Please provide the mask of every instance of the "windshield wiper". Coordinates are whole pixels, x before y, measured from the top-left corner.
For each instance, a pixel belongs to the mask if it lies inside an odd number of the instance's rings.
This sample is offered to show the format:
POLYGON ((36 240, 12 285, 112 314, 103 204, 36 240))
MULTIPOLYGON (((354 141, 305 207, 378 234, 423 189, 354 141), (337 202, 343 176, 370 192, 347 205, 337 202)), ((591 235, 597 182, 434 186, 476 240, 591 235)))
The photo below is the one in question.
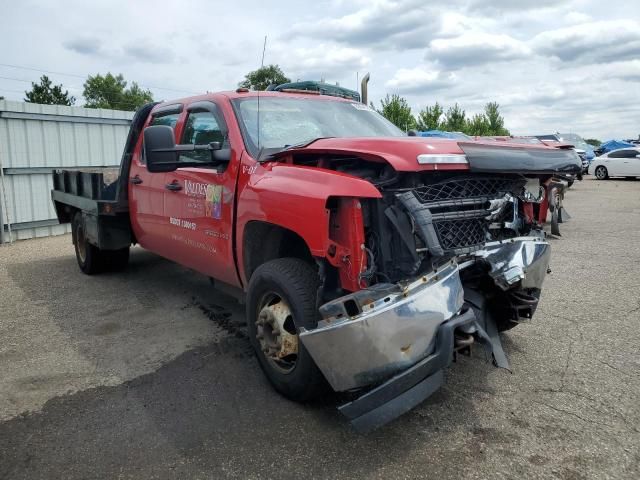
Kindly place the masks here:
POLYGON ((325 139, 336 138, 332 136, 327 136, 325 137, 317 137, 313 139, 299 143, 290 145, 285 145, 283 149, 279 151, 284 151, 297 148, 302 148, 306 147, 319 140, 325 139))
POLYGON ((280 148, 266 148, 262 147, 258 153, 257 158, 259 162, 271 160, 274 155, 281 152, 293 149, 306 147, 319 140, 325 139, 336 138, 332 136, 327 136, 325 137, 318 137, 295 144, 285 145, 280 148))

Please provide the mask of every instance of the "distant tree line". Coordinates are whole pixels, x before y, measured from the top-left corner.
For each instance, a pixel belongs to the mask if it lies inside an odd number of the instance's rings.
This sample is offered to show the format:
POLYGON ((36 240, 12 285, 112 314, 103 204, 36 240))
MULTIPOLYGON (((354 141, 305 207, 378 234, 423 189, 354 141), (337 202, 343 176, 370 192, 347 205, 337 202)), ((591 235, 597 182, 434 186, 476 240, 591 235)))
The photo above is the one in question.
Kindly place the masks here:
MULTIPOLYGON (((89 75, 83 86, 84 108, 101 108, 134 111, 146 103, 153 101, 153 96, 150 90, 141 88, 135 81, 127 88, 128 83, 121 74, 115 75, 108 73, 105 75, 97 74, 93 76, 89 75)), ((24 102, 32 103, 74 106, 77 98, 69 94, 68 90, 64 90, 62 85, 54 85, 47 75, 42 75, 38 83, 32 82, 31 90, 25 92, 24 102)))
POLYGON ((504 119, 500 112, 499 104, 495 102, 490 102, 485 105, 483 113, 476 114, 470 117, 467 116, 465 111, 457 103, 445 110, 438 102, 431 106, 427 106, 418 112, 417 116, 414 115, 406 99, 396 94, 391 95, 387 94, 380 102, 380 108, 376 108, 372 102, 371 106, 382 115, 401 129, 406 131, 414 129, 420 131, 437 130, 461 132, 473 136, 507 136, 511 133, 504 127, 504 119))

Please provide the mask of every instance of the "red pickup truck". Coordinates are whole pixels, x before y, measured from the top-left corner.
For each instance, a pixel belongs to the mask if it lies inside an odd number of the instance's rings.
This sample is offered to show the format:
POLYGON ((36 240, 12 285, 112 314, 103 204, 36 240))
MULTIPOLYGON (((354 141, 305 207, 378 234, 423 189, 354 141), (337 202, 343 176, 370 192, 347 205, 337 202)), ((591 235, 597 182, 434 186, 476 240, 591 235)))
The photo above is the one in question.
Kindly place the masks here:
POLYGON ((133 243, 245 292, 248 333, 260 365, 275 388, 288 398, 305 402, 328 388, 348 394, 350 401, 339 408, 361 432, 385 423, 420 403, 441 385, 445 367, 477 341, 492 354, 496 365, 509 368, 497 334, 533 317, 549 262, 550 250, 533 208, 545 197, 541 185, 554 174, 579 172, 580 163, 576 153, 538 145, 507 145, 478 141, 455 142, 407 136, 364 103, 309 93, 253 92, 242 89, 143 106, 134 116, 119 170, 55 171, 52 198, 60 222, 71 222, 77 261, 83 273, 126 268, 130 247, 133 243))

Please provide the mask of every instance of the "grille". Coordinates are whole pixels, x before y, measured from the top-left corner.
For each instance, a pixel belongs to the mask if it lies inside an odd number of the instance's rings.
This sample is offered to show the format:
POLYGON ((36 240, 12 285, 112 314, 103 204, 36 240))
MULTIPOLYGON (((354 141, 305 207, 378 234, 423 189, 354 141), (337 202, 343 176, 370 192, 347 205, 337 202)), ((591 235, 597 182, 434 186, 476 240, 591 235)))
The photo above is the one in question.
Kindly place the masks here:
POLYGON ((485 178, 471 178, 453 179, 443 182, 424 186, 415 189, 414 193, 421 203, 435 202, 444 200, 463 199, 478 197, 487 197, 494 198, 511 191, 521 182, 512 178, 497 178, 493 177, 485 178))
POLYGON ((491 223, 509 221, 513 218, 513 206, 511 202, 503 206, 503 210, 498 217, 488 218, 493 214, 489 209, 491 200, 502 198, 507 193, 517 193, 524 185, 525 181, 524 177, 502 177, 469 176, 465 177, 453 177, 437 183, 422 186, 396 195, 408 211, 412 215, 417 233, 426 245, 431 255, 435 256, 467 254, 479 248, 490 238, 489 229, 491 223))
POLYGON ((446 220, 433 223, 442 248, 446 251, 459 251, 457 250, 473 247, 483 244, 486 240, 486 235, 487 231, 486 222, 482 219, 472 219, 468 220, 446 220))

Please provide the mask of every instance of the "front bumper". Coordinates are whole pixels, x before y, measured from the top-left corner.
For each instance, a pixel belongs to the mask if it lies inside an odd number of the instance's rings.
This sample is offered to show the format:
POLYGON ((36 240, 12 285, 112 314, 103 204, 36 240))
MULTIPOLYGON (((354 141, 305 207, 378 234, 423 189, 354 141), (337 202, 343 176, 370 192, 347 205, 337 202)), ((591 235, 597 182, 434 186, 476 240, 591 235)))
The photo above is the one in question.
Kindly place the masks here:
MULTIPOLYGON (((459 312, 463 305, 464 295, 457 263, 451 262, 437 271, 414 281, 407 286, 367 304, 355 305, 360 313, 354 316, 344 315, 320 321, 317 328, 312 330, 301 329, 300 338, 329 383, 337 391, 344 391, 367 386, 388 378, 394 374, 411 366, 428 355, 433 348, 438 327, 459 312)), ((357 296, 352 295, 338 299, 346 304, 345 311, 353 311, 354 306, 349 303, 359 300, 357 296)))
POLYGON ((455 316, 438 327, 436 337, 435 348, 431 354, 416 364, 393 377, 384 383, 366 393, 355 400, 339 407, 340 412, 344 414, 358 431, 366 432, 383 425, 413 408, 434 393, 443 383, 443 370, 452 363, 454 354, 454 331, 459 328, 478 328, 478 323, 473 310, 468 308, 464 313, 455 316))
POLYGON ((331 316, 320 321, 314 330, 301 329, 300 338, 327 380, 336 391, 344 391, 379 385, 352 402, 340 408, 357 428, 366 430, 385 423, 410 409, 433 393, 442 384, 442 369, 450 364, 454 350, 454 330, 464 327, 491 350, 497 365, 508 366, 491 316, 465 306, 465 293, 459 271, 478 262, 486 262, 490 268, 488 274, 502 291, 517 288, 540 289, 548 268, 550 253, 549 243, 539 237, 520 237, 511 240, 486 244, 484 248, 473 253, 462 264, 452 260, 436 271, 399 288, 394 292, 386 291, 381 295, 377 289, 366 289, 330 302, 331 308, 320 308, 324 312, 331 312, 331 316))

